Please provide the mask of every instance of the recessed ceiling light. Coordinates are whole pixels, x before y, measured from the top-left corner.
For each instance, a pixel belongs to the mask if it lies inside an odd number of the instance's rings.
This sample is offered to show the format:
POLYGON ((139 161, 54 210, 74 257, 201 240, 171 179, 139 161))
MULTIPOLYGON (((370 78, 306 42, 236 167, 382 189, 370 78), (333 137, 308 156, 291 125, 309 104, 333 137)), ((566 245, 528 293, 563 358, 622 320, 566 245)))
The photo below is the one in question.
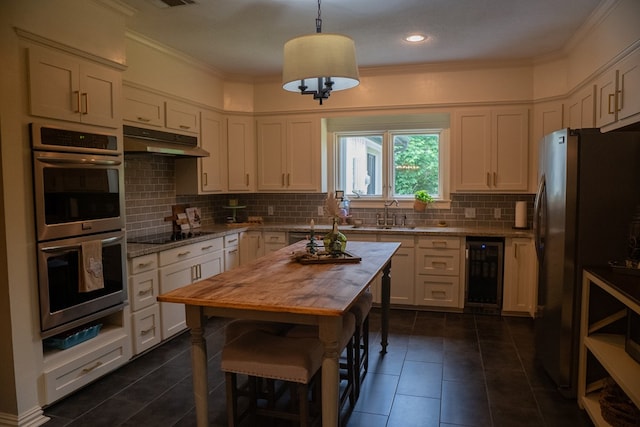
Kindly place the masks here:
POLYGON ((411 43, 417 43, 425 40, 425 36, 424 36, 420 34, 412 34, 408 36, 404 38, 404 40, 411 43))

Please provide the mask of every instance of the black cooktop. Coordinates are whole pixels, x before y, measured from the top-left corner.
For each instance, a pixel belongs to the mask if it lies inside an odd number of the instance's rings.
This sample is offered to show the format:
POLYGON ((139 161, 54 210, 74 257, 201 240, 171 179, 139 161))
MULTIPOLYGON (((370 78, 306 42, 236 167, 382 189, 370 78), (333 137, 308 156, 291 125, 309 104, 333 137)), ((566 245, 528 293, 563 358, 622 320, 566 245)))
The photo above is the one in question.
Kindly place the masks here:
POLYGON ((146 235, 127 239, 127 243, 150 244, 164 244, 191 239, 197 237, 209 234, 209 233, 199 231, 195 232, 173 232, 157 234, 146 235))

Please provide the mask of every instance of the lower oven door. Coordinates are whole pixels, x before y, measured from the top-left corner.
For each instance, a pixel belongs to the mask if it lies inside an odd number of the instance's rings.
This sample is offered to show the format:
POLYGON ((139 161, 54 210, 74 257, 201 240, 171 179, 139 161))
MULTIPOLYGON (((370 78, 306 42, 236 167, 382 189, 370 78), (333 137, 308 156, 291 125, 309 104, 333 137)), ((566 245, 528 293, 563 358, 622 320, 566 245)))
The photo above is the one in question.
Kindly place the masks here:
POLYGON ((85 322, 120 309, 126 300, 126 276, 125 272, 126 252, 124 231, 118 231, 38 243, 39 293, 42 335, 46 337, 75 327, 85 322), (89 291, 81 288, 81 276, 83 272, 83 255, 82 250, 83 242, 96 242, 101 242, 103 287, 89 291))

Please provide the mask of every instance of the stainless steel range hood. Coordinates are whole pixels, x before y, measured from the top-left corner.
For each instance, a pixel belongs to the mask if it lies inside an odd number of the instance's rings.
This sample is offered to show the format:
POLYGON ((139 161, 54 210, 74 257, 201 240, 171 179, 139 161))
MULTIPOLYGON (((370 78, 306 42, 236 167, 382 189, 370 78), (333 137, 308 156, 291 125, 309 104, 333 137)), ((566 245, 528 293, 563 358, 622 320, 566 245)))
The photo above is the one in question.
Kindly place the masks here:
POLYGON ((145 153, 186 157, 208 157, 210 154, 198 146, 198 137, 185 135, 124 125, 123 127, 124 143, 124 153, 145 153))

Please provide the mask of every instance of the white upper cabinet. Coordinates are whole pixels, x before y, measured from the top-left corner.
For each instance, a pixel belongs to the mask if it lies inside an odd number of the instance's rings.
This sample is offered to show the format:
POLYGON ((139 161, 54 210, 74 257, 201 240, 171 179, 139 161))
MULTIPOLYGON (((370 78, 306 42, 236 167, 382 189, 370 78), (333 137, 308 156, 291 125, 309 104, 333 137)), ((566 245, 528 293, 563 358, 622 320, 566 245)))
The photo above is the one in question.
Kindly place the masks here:
POLYGON ((596 125, 605 131, 611 130, 637 122, 640 118, 640 50, 631 55, 618 63, 615 67, 604 74, 596 82, 597 94, 596 125))
POLYGON ((266 118, 257 120, 257 141, 258 177, 257 188, 261 191, 308 191, 317 192, 321 191, 321 148, 319 118, 266 118))
POLYGON ((120 71, 70 55, 35 46, 29 48, 30 111, 32 115, 113 128, 120 128, 122 119, 120 110, 122 78, 120 71))
POLYGON ((156 127, 164 127, 165 121, 165 112, 164 103, 165 99, 159 95, 135 88, 125 86, 123 97, 123 120, 138 124, 156 127))
POLYGON ((248 192, 255 191, 255 177, 256 179, 255 165, 256 153, 255 142, 254 119, 249 116, 227 116, 227 142, 228 176, 228 190, 231 192, 248 192))
POLYGON ((175 162, 176 188, 176 194, 211 194, 227 192, 227 164, 226 123, 224 116, 216 112, 205 110, 201 114, 200 127, 200 147, 209 152, 210 156, 198 158, 190 157, 176 158, 175 162))
POLYGON ((595 127, 595 87, 593 84, 589 84, 570 96, 570 99, 565 103, 564 114, 564 122, 567 127, 575 129, 587 128, 591 128, 595 127))
POLYGON ((227 166, 226 155, 227 151, 225 122, 224 115, 211 111, 203 111, 201 117, 201 130, 200 147, 210 153, 210 157, 203 157, 197 160, 199 164, 200 188, 202 193, 214 193, 227 191, 227 166))
POLYGON ((454 136, 454 152, 453 163, 455 190, 460 191, 504 192, 528 190, 529 110, 525 108, 515 108, 511 109, 481 109, 455 112, 453 128, 454 136))
POLYGON ((165 105, 165 126, 170 129, 197 134, 199 133, 199 124, 200 110, 196 106, 173 100, 166 100, 165 105))

